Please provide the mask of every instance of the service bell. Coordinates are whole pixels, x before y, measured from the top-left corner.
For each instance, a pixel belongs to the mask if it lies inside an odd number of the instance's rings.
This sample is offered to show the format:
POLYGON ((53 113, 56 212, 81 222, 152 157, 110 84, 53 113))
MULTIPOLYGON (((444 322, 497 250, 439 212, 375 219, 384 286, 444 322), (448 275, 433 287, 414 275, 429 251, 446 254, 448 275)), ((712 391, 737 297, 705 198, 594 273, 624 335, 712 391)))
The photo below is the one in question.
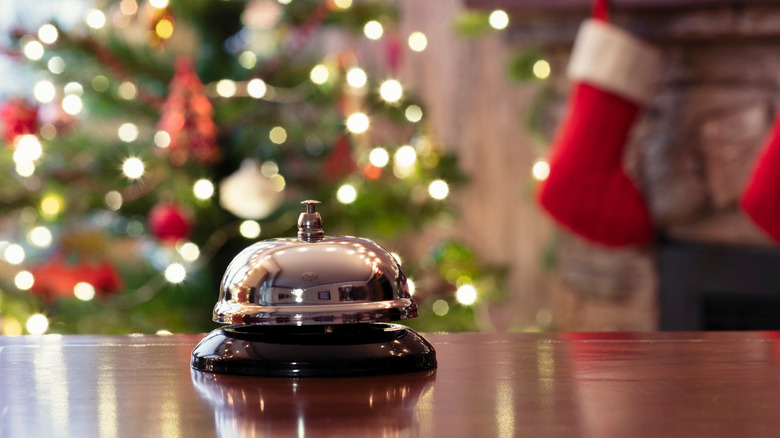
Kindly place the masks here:
POLYGON ((304 201, 307 210, 299 216, 297 238, 270 239, 254 243, 239 253, 228 266, 221 283, 219 299, 214 308, 213 320, 228 325, 212 331, 193 349, 191 366, 198 370, 217 373, 267 376, 342 376, 398 373, 432 369, 436 367, 435 350, 425 339, 412 329, 391 322, 417 317, 417 308, 409 292, 407 280, 397 260, 386 250, 370 240, 356 237, 331 237, 324 234, 322 217, 315 211, 318 201, 304 201))

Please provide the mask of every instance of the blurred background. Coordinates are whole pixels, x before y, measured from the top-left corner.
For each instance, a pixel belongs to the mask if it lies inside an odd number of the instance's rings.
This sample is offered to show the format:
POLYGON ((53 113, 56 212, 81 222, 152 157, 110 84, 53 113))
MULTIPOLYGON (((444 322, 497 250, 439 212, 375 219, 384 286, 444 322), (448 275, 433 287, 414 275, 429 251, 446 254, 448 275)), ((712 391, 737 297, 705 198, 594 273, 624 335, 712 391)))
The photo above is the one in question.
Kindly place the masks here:
POLYGON ((411 282, 421 316, 408 324, 421 331, 732 329, 773 327, 780 304, 772 296, 778 259, 770 239, 745 218, 737 202, 776 111, 778 8, 761 2, 614 2, 613 22, 659 46, 665 55, 659 89, 646 105, 621 160, 644 197, 656 229, 651 243, 610 248, 556 226, 535 202, 535 192, 551 171, 546 158, 565 109, 570 85, 565 73, 577 27, 590 13, 590 1, 441 0, 436 2, 335 0, 222 0, 14 1, 0 3, 0 168, 0 333, 188 333, 209 331, 220 278, 232 257, 255 240, 294 236, 302 199, 319 199, 327 235, 356 235, 374 240, 396 254, 411 282), (747 60, 761 60, 757 68, 746 68, 747 60))

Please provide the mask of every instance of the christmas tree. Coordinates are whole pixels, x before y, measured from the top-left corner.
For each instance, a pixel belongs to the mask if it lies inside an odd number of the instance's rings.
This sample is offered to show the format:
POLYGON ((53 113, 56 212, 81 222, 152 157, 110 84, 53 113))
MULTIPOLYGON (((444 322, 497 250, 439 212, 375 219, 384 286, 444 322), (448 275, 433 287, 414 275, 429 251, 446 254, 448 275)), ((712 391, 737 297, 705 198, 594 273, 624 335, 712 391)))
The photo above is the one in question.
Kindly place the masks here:
MULTIPOLYGON (((220 277, 233 256, 256 239, 294 236, 300 200, 319 199, 328 235, 357 235, 370 238, 397 252, 416 292, 421 318, 409 322, 421 330, 462 330, 478 328, 473 304, 501 296, 503 271, 483 268, 468 248, 455 241, 442 239, 421 253, 414 243, 426 225, 451 221, 454 211, 448 200, 449 189, 465 182, 454 157, 437 140, 425 122, 424 106, 396 77, 408 41, 394 29, 399 13, 392 5, 374 2, 281 0, 217 1, 124 0, 100 3, 84 11, 83 20, 69 27, 55 20, 29 29, 19 22, 3 52, 17 62, 36 68, 34 87, 2 98, 3 145, 0 161, 4 175, 0 191, 0 333, 64 333, 193 332, 209 330, 220 277)), ((425 49, 423 33, 408 38, 412 52, 425 49)))

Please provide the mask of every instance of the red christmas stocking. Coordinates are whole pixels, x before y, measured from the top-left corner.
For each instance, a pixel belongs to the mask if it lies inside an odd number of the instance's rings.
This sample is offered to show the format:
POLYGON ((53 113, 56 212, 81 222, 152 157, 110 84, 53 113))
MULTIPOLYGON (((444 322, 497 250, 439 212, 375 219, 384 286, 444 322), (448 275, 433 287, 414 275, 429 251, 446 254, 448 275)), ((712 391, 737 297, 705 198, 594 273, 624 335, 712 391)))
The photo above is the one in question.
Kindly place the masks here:
POLYGON ((774 126, 758 156, 758 160, 741 198, 741 207, 753 221, 757 225, 765 231, 776 241, 780 243, 780 113, 778 113, 774 126))
POLYGON ((610 246, 621 246, 648 243, 653 237, 653 225, 642 195, 623 169, 622 158, 629 134, 642 104, 649 100, 660 72, 661 56, 658 50, 621 29, 601 20, 589 19, 582 24, 576 39, 567 73, 574 82, 569 99, 569 106, 555 138, 550 157, 550 174, 539 190, 539 203, 564 227, 594 242, 610 246))

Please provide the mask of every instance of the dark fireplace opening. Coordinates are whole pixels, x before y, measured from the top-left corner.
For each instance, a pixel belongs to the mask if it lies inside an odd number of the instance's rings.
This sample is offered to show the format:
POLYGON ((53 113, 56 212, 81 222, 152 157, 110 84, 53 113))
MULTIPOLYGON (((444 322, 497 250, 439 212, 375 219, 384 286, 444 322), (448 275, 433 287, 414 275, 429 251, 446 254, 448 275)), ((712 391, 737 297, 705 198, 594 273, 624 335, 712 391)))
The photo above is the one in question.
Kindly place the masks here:
POLYGON ((659 243, 658 256, 660 311, 660 326, 662 330, 780 330, 780 250, 770 247, 731 246, 669 241, 659 243))
POLYGON ((702 330, 780 330, 780 297, 775 298, 750 296, 746 294, 721 294, 701 293, 702 330))

